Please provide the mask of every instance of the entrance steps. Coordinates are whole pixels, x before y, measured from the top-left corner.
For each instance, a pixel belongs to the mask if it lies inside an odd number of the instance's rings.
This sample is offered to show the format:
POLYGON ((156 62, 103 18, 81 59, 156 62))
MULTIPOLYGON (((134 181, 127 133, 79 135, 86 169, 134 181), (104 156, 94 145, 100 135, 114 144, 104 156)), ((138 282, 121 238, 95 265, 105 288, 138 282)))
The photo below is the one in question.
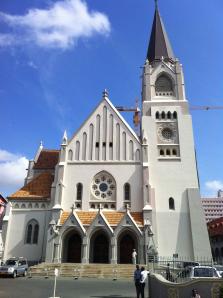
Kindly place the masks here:
POLYGON ((129 278, 133 278, 133 273, 135 269, 135 265, 129 264, 89 264, 67 263, 63 263, 59 264, 53 263, 42 263, 37 265, 36 265, 29 268, 29 272, 30 276, 41 276, 46 277, 54 276, 54 271, 56 267, 59 271, 59 275, 64 277, 83 278, 107 278, 112 279, 129 278))

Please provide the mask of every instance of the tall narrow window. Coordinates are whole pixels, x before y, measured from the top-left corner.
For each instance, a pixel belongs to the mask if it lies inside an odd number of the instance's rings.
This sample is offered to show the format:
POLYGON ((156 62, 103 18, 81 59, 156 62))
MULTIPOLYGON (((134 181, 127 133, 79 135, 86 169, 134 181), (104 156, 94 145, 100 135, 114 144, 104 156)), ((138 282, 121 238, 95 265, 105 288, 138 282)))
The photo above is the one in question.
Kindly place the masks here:
POLYGON ((78 200, 82 200, 83 186, 81 183, 78 183, 77 186, 77 192, 76 199, 78 200))
POLYGON ((38 222, 34 219, 33 219, 29 221, 27 225, 25 239, 25 243, 28 244, 37 244, 38 242, 39 230, 39 226, 38 222))
POLYGON ((158 119, 160 118, 160 115, 158 111, 157 111, 155 116, 157 120, 158 119))
POLYGON ((80 142, 78 141, 76 141, 75 157, 75 160, 79 160, 80 156, 80 142))
POLYGON ((27 230, 26 242, 27 244, 31 244, 32 236, 32 224, 29 224, 27 230))
POLYGON ((33 240, 33 244, 37 244, 38 242, 39 229, 39 225, 37 224, 36 223, 34 227, 33 240))
POLYGON ((161 113, 161 118, 164 119, 166 118, 166 115, 164 111, 161 113))
POLYGON ((70 149, 68 153, 68 160, 72 161, 73 157, 73 151, 70 149))
POLYGON ((131 195, 130 184, 128 183, 127 182, 124 186, 124 200, 128 200, 128 202, 131 198, 131 195))
POLYGON ((171 119, 172 114, 171 113, 169 110, 167 114, 167 119, 171 119))
POLYGON ((171 196, 169 199, 169 209, 171 210, 175 210, 175 203, 173 198, 171 196))
POLYGON ((177 119, 177 112, 175 110, 173 113, 173 119, 177 119))

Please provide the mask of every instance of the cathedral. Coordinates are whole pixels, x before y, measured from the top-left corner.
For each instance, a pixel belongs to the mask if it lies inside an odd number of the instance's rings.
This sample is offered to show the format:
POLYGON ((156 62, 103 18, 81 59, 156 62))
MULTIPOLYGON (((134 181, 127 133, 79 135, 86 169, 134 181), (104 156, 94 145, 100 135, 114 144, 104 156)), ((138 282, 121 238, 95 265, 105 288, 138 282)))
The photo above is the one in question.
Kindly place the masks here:
POLYGON ((174 54, 158 9, 156 5, 148 49, 142 72, 142 110, 140 116, 140 136, 137 135, 110 100, 108 92, 104 90, 101 101, 78 130, 70 138, 64 133, 59 150, 49 150, 40 145, 33 160, 29 161, 27 176, 23 187, 8 197, 10 207, 4 218, 3 227, 4 259, 14 256, 25 256, 30 263, 42 262, 77 263, 108 263, 115 264, 132 262, 132 250, 136 249, 138 263, 145 264, 149 256, 164 257, 176 256, 193 260, 197 258, 211 258, 210 245, 200 197, 191 115, 185 93, 183 70, 182 66, 174 54))

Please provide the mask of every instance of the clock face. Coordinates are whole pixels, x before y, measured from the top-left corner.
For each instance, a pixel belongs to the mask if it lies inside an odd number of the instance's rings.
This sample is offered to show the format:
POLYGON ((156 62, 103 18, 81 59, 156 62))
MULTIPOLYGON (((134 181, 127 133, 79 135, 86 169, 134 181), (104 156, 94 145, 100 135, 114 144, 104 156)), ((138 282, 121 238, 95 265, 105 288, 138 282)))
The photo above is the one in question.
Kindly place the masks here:
POLYGON ((170 123, 169 124, 165 123, 159 125, 157 130, 158 136, 161 141, 165 143, 172 143, 176 142, 177 135, 177 131, 175 125, 170 123))

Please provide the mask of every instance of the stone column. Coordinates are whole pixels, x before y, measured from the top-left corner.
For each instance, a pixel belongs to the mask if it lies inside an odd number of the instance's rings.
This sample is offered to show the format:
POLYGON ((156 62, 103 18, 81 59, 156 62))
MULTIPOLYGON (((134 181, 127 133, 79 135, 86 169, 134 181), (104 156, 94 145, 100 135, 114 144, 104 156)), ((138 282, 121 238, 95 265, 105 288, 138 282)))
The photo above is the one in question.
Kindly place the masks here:
POLYGON ((111 264, 117 264, 117 242, 115 237, 113 236, 111 239, 111 264))
POLYGON ((82 263, 88 264, 89 262, 89 257, 88 250, 89 252, 88 247, 88 239, 86 235, 84 238, 83 236, 82 251, 82 263))

